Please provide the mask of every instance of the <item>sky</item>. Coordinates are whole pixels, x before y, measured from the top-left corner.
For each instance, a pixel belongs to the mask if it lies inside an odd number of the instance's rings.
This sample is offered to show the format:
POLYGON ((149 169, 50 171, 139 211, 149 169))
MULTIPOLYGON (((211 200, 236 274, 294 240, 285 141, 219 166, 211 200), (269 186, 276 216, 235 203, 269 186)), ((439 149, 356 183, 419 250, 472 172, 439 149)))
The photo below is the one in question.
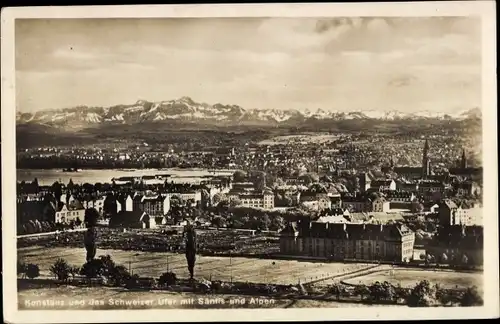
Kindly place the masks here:
POLYGON ((197 102, 237 104, 245 108, 278 109, 322 109, 332 111, 368 110, 412 112, 420 111, 453 112, 481 106, 481 27, 479 18, 451 17, 393 18, 373 17, 365 18, 350 17, 346 18, 195 18, 127 19, 16 19, 16 103, 18 111, 29 112, 78 106, 110 106, 118 104, 132 104, 138 100, 161 101, 188 96, 197 102))

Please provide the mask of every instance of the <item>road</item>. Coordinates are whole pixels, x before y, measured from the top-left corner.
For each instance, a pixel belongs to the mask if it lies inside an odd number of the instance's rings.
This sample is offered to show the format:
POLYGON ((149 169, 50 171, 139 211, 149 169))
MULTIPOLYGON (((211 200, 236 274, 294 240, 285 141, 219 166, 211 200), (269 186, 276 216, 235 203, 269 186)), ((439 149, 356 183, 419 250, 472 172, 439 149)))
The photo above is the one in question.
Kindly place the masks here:
POLYGON ((65 232, 59 231, 47 232, 31 234, 19 235, 16 237, 18 238, 37 237, 49 235, 54 235, 60 233, 60 234, 64 233, 73 232, 82 232, 88 230, 85 228, 77 228, 79 229, 67 230, 63 231, 65 232))

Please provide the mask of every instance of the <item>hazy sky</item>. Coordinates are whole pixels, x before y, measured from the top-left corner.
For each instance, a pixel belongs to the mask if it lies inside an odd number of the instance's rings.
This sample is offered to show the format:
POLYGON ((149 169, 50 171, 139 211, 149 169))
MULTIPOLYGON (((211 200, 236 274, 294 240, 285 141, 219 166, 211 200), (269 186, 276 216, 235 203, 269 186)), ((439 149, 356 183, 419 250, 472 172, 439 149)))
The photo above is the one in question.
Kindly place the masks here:
POLYGON ((351 110, 398 110, 407 112, 423 110, 450 112, 481 106, 481 43, 480 20, 471 18, 289 18, 279 19, 235 18, 213 19, 205 18, 183 19, 99 19, 16 20, 16 78, 17 106, 19 110, 29 112, 46 109, 70 107, 79 105, 102 106, 133 103, 139 99, 158 101, 188 96, 199 102, 235 104, 248 108, 351 110))

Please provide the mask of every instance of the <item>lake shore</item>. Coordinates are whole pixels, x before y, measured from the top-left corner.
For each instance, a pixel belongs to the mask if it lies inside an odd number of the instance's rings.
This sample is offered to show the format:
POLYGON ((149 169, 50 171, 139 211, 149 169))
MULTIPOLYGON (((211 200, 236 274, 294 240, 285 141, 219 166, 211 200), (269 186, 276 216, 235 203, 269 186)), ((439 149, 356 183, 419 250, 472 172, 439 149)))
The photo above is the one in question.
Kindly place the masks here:
POLYGON ((86 169, 76 172, 66 172, 61 169, 16 169, 17 182, 25 181, 26 182, 32 181, 36 178, 40 185, 51 185, 56 181, 64 183, 68 183, 70 179, 76 184, 91 183, 111 183, 113 178, 137 176, 152 176, 160 174, 169 174, 169 180, 174 182, 195 183, 212 176, 226 176, 234 174, 235 170, 224 170, 193 168, 189 169, 173 168, 163 168, 159 169, 86 169))

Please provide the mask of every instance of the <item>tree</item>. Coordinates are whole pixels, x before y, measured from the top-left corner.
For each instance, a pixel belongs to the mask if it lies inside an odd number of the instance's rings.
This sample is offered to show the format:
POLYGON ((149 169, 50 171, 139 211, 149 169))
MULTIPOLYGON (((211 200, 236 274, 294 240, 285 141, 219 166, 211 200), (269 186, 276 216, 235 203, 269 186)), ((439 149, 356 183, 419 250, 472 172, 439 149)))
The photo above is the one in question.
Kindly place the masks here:
POLYGON ((84 245, 87 252, 86 257, 86 261, 89 262, 89 261, 93 260, 96 254, 96 237, 95 228, 93 227, 89 227, 85 233, 84 236, 84 245))
POLYGON ((135 274, 131 276, 126 280, 125 286, 127 289, 131 289, 139 287, 139 281, 140 277, 136 274, 135 274))
POLYGON ((437 228, 435 223, 433 222, 427 222, 426 225, 427 229, 426 227, 427 232, 434 233, 436 232, 437 228))
POLYGON ((223 226, 225 223, 225 221, 223 217, 219 216, 214 216, 211 221, 212 225, 218 228, 223 227, 223 226))
POLYGON ((102 275, 109 277, 113 272, 115 269, 116 265, 114 261, 112 259, 110 255, 101 256, 99 258, 100 261, 102 265, 102 275))
POLYGON ((360 296, 361 298, 362 301, 364 297, 369 295, 370 294, 370 290, 369 289, 366 285, 362 284, 361 285, 357 285, 354 289, 354 294, 360 296))
POLYGON ((51 187, 51 190, 54 194, 55 199, 59 202, 62 195, 62 187, 60 183, 56 181, 56 183, 55 181, 51 187))
POLYGON ((23 226, 25 229, 25 234, 31 234, 35 233, 35 229, 33 224, 31 223, 33 222, 29 222, 23 225, 23 226))
POLYGON ((175 284, 177 280, 177 277, 175 273, 171 272, 164 272, 166 273, 162 273, 158 280, 158 283, 162 286, 170 286, 175 284))
POLYGON ((262 216, 261 221, 261 226, 260 226, 262 230, 268 230, 270 225, 271 225, 271 221, 268 214, 266 213, 262 216))
POLYGON ((246 172, 245 172, 241 170, 238 170, 234 172, 233 177, 233 181, 236 182, 243 182, 247 181, 247 176, 246 172))
POLYGON ((250 180, 254 185, 257 190, 262 190, 265 188, 266 184, 266 173, 262 171, 254 171, 250 176, 250 180))
POLYGON ((85 210, 84 221, 85 224, 87 228, 91 227, 95 227, 97 225, 97 221, 99 218, 99 212, 94 208, 89 208, 85 210))
POLYGON ((397 302, 397 295, 395 287, 388 282, 386 280, 382 285, 383 290, 381 291, 383 292, 382 297, 385 301, 386 300, 397 302))
POLYGON ((303 181, 305 185, 309 185, 313 183, 315 183, 319 181, 319 176, 315 173, 307 173, 298 177, 298 180, 303 181))
POLYGON ((71 178, 70 179, 68 183, 67 188, 67 189, 71 191, 72 190, 73 190, 75 186, 71 178))
POLYGON ((52 228, 51 224, 50 223, 46 221, 42 221, 41 224, 43 233, 44 232, 50 232, 52 228))
POLYGON ((170 204, 171 208, 179 208, 185 206, 185 204, 182 198, 177 195, 175 195, 170 198, 170 204))
POLYGON ((436 260, 435 259, 434 255, 430 254, 427 254, 426 259, 427 262, 430 263, 435 263, 436 260))
POLYGON ((234 198, 233 200, 232 198, 229 204, 230 207, 236 207, 240 205, 241 205, 241 200, 238 198, 234 198))
POLYGON ((39 266, 35 264, 28 264, 26 268, 26 275, 29 279, 33 279, 39 276, 40 274, 39 266))
POLYGON ((115 265, 110 271, 108 274, 108 278, 112 281, 113 285, 118 287, 124 284, 128 281, 130 277, 130 273, 128 271, 124 266, 120 265, 115 265))
POLYGON ((476 286, 475 286, 467 288, 460 301, 460 305, 468 307, 469 306, 481 306, 484 304, 483 297, 480 295, 476 286))
POLYGON ((284 226, 285 225, 285 221, 283 217, 279 215, 275 215, 275 216, 271 218, 271 223, 269 227, 270 230, 277 231, 281 230, 284 226))
POLYGON ((370 286, 369 285, 370 294, 370 298, 371 300, 380 301, 384 296, 385 295, 384 288, 380 282, 378 281, 370 286))
POLYGON ((183 234, 185 238, 185 245, 186 247, 185 254, 188 265, 188 269, 190 274, 190 279, 194 279, 194 267, 195 267, 197 247, 196 232, 192 226, 188 223, 183 234))
POLYGON ((285 181, 281 178, 280 177, 276 177, 274 184, 274 187, 281 187, 286 185, 285 181))
POLYGON ((81 269, 77 266, 70 266, 69 269, 69 273, 72 277, 74 280, 74 277, 80 273, 81 269))
POLYGON ((82 223, 82 222, 78 216, 75 222, 75 225, 78 227, 80 227, 82 223))
POLYGON ((467 265, 469 261, 469 260, 467 256, 467 255, 464 254, 462 257, 462 260, 461 261, 463 265, 467 265))
POLYGON ((41 224, 39 220, 37 218, 34 222, 34 225, 36 233, 40 233, 43 232, 43 229, 41 224))
POLYGON ((396 293, 395 300, 396 304, 398 300, 401 300, 406 301, 409 295, 409 291, 401 286, 399 283, 397 287, 395 287, 395 295, 396 293))
POLYGON ((27 267, 26 263, 19 261, 17 261, 17 275, 21 275, 23 279, 25 277, 27 269, 27 267))
POLYGON ((427 280, 423 280, 414 287, 409 295, 407 299, 407 305, 411 307, 426 307, 431 306, 437 304, 438 297, 437 296, 437 291, 436 287, 432 287, 427 280))
POLYGON ((55 262, 50 268, 50 272, 59 280, 64 282, 68 280, 70 273, 71 268, 67 262, 67 261, 61 258, 60 258, 55 261, 55 262))
POLYGON ((421 204, 418 200, 414 200, 411 204, 411 212, 414 213, 419 213, 423 212, 424 208, 423 204, 421 204))
POLYGON ((444 252, 441 257, 441 263, 446 264, 448 261, 448 257, 444 252))
POLYGON ((90 279, 92 278, 96 278, 102 274, 103 272, 103 264, 101 260, 99 259, 91 259, 91 260, 85 263, 80 270, 80 274, 85 276, 90 279))
POLYGON ((219 193, 217 193, 213 196, 212 201, 214 205, 216 205, 220 203, 225 198, 223 194, 219 193))
POLYGON ((328 292, 333 295, 336 295, 337 299, 338 300, 339 300, 342 292, 342 288, 339 283, 335 283, 328 288, 328 292))
POLYGON ((185 203, 186 207, 192 207, 196 205, 196 203, 195 199, 187 199, 185 203))

